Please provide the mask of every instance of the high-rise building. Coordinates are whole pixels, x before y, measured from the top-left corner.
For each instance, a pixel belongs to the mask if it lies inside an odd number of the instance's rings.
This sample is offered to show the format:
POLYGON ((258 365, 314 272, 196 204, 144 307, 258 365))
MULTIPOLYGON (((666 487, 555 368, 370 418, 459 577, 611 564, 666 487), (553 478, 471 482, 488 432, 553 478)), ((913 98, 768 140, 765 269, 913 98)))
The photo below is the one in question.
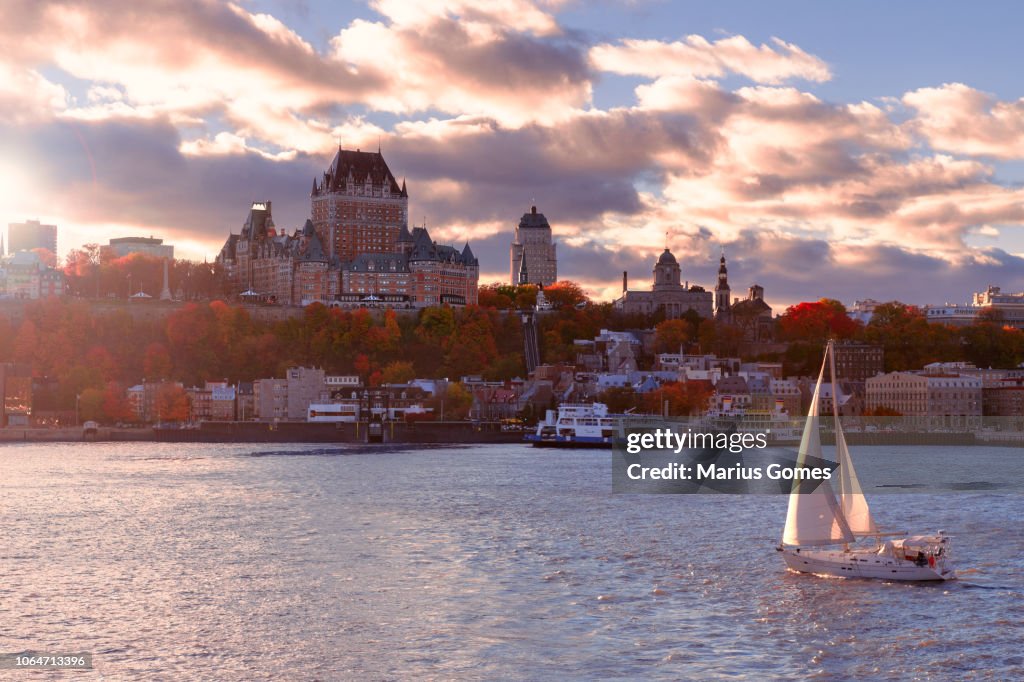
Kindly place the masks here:
POLYGON ((37 220, 29 220, 23 223, 8 223, 8 234, 7 247, 10 253, 15 253, 19 251, 43 248, 56 255, 57 251, 57 226, 42 224, 37 220))
POLYGON ((362 254, 395 253, 402 228, 408 226, 408 196, 404 180, 400 186, 380 153, 347 150, 340 148, 319 182, 314 178, 311 194, 312 223, 329 257, 349 261, 362 254))
POLYGON ((529 283, 546 286, 557 282, 557 259, 556 246, 552 238, 552 229, 543 213, 537 213, 537 207, 532 205, 530 213, 524 214, 515 230, 510 249, 510 284, 515 285, 520 284, 520 275, 524 269, 523 264, 525 258, 525 270, 528 274, 529 283))

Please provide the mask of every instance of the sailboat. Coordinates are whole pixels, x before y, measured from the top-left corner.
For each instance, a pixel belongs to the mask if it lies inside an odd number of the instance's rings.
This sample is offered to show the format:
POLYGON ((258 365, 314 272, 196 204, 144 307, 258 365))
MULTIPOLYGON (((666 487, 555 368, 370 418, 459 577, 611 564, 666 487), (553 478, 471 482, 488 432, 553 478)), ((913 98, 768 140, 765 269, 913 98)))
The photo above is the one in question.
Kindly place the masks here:
POLYGON ((817 486, 809 490, 806 481, 795 480, 789 499, 787 518, 781 544, 777 548, 789 569, 797 572, 840 577, 883 579, 895 581, 930 581, 955 579, 955 574, 950 555, 950 538, 942 530, 933 535, 909 535, 904 532, 879 532, 859 484, 839 418, 833 341, 829 340, 798 451, 798 466, 803 467, 816 460, 823 460, 819 426, 820 398, 825 372, 829 369, 833 390, 833 415, 835 422, 836 462, 838 466, 831 479, 813 482, 817 486), (873 544, 857 543, 872 538, 873 544))

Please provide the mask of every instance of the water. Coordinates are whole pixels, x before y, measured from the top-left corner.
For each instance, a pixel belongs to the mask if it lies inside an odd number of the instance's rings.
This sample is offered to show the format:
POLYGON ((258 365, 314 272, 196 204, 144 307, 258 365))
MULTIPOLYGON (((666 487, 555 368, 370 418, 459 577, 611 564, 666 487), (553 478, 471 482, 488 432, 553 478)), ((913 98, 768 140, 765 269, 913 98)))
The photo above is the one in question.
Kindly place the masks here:
MULTIPOLYGON (((777 496, 610 495, 609 452, 551 452, 506 445, 460 448, 366 450, 356 447, 162 444, 0 445, 0 650, 92 651, 96 670, 84 677, 194 679, 690 679, 727 678, 914 679, 1021 679, 1024 673, 1020 644, 1024 617, 1024 540, 1019 528, 1024 502, 1021 493, 890 494, 872 498, 879 521, 923 532, 945 527, 954 536, 961 581, 928 585, 823 579, 786 573, 775 551, 785 515, 785 498, 777 496)), ((938 448, 936 466, 960 451, 938 448)))

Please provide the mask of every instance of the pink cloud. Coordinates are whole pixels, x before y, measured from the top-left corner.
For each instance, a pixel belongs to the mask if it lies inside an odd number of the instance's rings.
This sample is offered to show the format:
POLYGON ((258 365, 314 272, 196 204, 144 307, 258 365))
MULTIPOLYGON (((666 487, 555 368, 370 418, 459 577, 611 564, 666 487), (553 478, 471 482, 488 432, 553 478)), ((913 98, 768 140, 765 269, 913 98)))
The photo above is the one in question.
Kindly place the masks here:
POLYGON ((961 83, 948 83, 938 87, 923 88, 906 93, 901 101, 916 114, 907 127, 926 139, 933 148, 954 153, 1003 159, 1024 159, 1024 98, 1010 102, 1000 101, 990 94, 979 91, 961 83))
POLYGON ((830 80, 830 70, 823 60, 807 53, 797 46, 777 38, 772 38, 772 44, 755 45, 743 36, 734 36, 711 42, 700 35, 689 35, 685 39, 669 43, 655 40, 624 39, 617 44, 600 44, 591 48, 590 57, 596 69, 619 74, 645 76, 655 78, 669 76, 688 76, 698 78, 718 78, 731 74, 741 75, 760 83, 775 84, 788 79, 800 79, 820 82, 830 80))

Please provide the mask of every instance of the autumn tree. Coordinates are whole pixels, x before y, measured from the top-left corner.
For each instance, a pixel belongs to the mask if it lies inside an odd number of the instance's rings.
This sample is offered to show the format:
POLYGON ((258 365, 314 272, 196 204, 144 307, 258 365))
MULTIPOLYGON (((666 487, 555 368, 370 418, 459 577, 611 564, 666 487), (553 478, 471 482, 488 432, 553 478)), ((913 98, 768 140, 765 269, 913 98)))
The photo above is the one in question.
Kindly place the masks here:
POLYGON ((702 414, 706 411, 712 392, 704 382, 666 382, 656 390, 643 394, 641 404, 644 411, 651 414, 662 414, 666 409, 669 416, 685 416, 702 414))
POLYGON ((859 332, 859 324, 848 316, 845 306, 840 301, 824 298, 816 302, 805 302, 789 307, 779 319, 779 327, 780 335, 784 340, 809 342, 822 344, 830 338, 843 339, 851 338, 859 332))
POLYGON ((99 388, 87 388, 81 392, 77 399, 78 413, 81 420, 86 421, 90 420, 97 421, 103 421, 105 417, 104 405, 105 395, 104 390, 99 388))
POLYGON ((190 404, 188 395, 182 387, 176 384, 168 382, 162 384, 156 391, 154 406, 160 421, 180 422, 187 421, 190 415, 190 404))
POLYGON ((662 322, 655 327, 655 352, 662 353, 677 353, 692 340, 692 330, 690 324, 682 319, 670 319, 662 322))
POLYGON ((415 379, 416 375, 413 363, 409 361, 400 361, 396 360, 384 366, 381 372, 381 383, 386 384, 404 384, 415 379))
POLYGON ((572 307, 589 302, 588 298, 580 285, 572 281, 566 280, 561 280, 550 285, 544 288, 544 295, 553 308, 557 309, 565 307, 572 307))
POLYGON ((453 382, 448 384, 444 399, 444 418, 447 420, 461 420, 467 417, 472 406, 473 398, 472 392, 459 382, 453 382))

